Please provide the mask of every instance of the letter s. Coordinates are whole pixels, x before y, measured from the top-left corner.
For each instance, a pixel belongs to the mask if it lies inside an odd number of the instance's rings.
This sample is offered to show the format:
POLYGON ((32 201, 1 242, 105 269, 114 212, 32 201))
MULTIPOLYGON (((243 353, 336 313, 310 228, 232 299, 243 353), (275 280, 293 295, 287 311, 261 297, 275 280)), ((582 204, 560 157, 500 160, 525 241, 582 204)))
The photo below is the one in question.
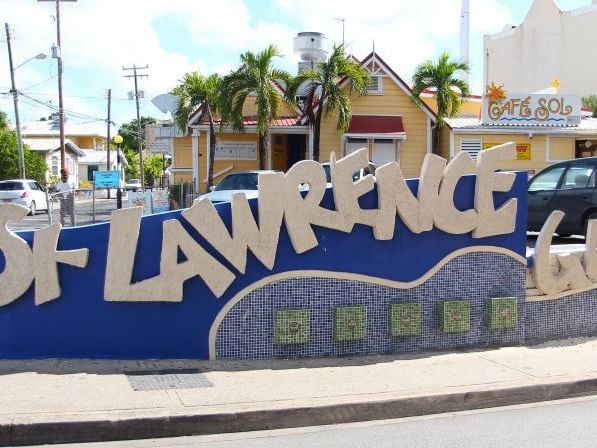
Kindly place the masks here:
POLYGON ((5 260, 5 265, 4 269, 0 274, 0 306, 4 306, 10 304, 24 294, 30 286, 33 280, 33 274, 32 251, 27 242, 23 239, 7 228, 7 221, 17 221, 23 218, 28 213, 28 209, 22 206, 15 204, 5 204, 0 207, 0 248, 5 260))

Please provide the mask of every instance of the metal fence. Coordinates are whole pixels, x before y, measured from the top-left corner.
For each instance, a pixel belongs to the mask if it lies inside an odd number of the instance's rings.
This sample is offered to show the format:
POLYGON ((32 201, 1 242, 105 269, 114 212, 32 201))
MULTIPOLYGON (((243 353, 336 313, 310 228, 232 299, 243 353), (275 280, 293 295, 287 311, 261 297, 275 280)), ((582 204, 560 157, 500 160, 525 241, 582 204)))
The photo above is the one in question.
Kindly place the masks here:
POLYGON ((108 200, 106 190, 102 190, 103 194, 97 195, 94 203, 91 190, 76 190, 78 191, 60 192, 51 194, 49 202, 48 223, 60 223, 65 227, 69 227, 106 221, 110 219, 111 212, 117 208, 116 192, 113 190, 108 200))
POLYGON ((200 196, 201 193, 197 192, 192 182, 184 182, 182 183, 174 184, 169 187, 169 190, 171 202, 171 208, 176 209, 182 208, 186 208, 190 207, 195 199, 200 196))
MULTIPOLYGON (((117 209, 117 200, 116 190, 111 190, 110 199, 105 189, 95 191, 95 202, 93 198, 93 189, 82 189, 74 191, 66 192, 48 193, 48 208, 47 213, 40 208, 34 216, 27 216, 20 221, 9 223, 9 228, 16 231, 23 230, 38 229, 54 223, 62 223, 63 227, 70 227, 109 221, 113 211, 117 209)), ((196 191, 192 182, 186 182, 168 186, 170 210, 190 207, 195 199, 201 194, 196 191)), ((122 196, 122 207, 128 207, 128 194, 123 189, 122 196)))

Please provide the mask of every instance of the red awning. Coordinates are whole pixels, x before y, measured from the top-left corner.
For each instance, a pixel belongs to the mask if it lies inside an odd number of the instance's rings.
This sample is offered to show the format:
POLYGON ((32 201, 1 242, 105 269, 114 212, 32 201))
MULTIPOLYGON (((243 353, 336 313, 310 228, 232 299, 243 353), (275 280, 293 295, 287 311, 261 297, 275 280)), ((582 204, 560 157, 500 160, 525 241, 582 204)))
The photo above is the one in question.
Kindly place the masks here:
POLYGON ((384 134, 390 136, 398 136, 405 135, 405 133, 401 116, 379 116, 357 115, 353 115, 351 121, 350 125, 347 131, 348 134, 384 134))

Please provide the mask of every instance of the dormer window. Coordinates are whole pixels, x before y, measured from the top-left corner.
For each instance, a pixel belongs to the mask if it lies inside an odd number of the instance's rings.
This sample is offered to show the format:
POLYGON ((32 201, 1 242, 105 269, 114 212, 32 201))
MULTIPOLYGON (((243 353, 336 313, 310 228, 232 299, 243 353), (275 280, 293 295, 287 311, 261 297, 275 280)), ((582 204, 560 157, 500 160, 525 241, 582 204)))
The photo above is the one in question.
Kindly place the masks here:
POLYGON ((372 95, 382 95, 383 90, 382 87, 383 85, 382 80, 382 76, 378 74, 371 74, 371 80, 369 86, 367 90, 367 94, 372 95))

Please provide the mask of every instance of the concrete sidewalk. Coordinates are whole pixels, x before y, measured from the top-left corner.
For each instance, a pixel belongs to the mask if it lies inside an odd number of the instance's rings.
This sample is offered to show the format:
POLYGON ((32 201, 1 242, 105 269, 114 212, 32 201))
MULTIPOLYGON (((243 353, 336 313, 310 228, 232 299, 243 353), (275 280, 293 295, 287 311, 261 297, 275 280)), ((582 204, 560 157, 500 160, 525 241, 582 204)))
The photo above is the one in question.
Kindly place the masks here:
POLYGON ((597 393, 597 339, 571 339, 528 347, 471 350, 451 353, 427 353, 330 359, 239 361, 127 361, 71 360, 0 361, 0 446, 31 444, 164 437, 305 426, 401 417, 565 398, 597 393))

